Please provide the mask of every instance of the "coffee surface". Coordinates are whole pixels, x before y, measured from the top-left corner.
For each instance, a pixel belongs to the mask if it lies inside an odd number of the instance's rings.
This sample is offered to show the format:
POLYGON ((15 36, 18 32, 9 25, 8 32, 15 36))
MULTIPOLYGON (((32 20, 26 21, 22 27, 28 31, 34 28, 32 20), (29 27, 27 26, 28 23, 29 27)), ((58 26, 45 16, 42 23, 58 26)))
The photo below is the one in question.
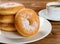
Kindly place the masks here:
POLYGON ((50 7, 60 7, 60 5, 50 5, 50 7))

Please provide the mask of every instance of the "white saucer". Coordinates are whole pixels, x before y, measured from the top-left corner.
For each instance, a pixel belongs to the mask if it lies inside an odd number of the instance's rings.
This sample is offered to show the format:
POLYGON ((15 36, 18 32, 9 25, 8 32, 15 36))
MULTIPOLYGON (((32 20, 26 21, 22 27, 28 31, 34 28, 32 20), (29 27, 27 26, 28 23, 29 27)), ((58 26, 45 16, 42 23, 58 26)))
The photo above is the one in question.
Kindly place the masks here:
MULTIPOLYGON (((6 36, 4 35, 4 36, 2 36, 3 34, 7 34, 2 32, 1 36, 0 36, 0 42, 2 42, 2 43, 17 43, 18 44, 18 43, 30 43, 30 42, 34 42, 38 40, 40 40, 47 36, 51 31, 52 30, 52 26, 51 26, 50 22, 45 19, 41 17, 40 17, 40 30, 39 30, 39 33, 35 36, 31 38, 9 39, 9 38, 6 38, 6 36), (5 36, 5 37, 4 37, 5 36)), ((11 35, 10 35, 11 36, 11 35)), ((8 36, 7 37, 8 37, 8 36)))
POLYGON ((60 21, 60 16, 59 18, 55 16, 53 17, 47 14, 47 10, 46 9, 42 9, 44 10, 39 11, 38 15, 39 13, 39 17, 40 16, 45 18, 49 20, 56 21, 60 21))

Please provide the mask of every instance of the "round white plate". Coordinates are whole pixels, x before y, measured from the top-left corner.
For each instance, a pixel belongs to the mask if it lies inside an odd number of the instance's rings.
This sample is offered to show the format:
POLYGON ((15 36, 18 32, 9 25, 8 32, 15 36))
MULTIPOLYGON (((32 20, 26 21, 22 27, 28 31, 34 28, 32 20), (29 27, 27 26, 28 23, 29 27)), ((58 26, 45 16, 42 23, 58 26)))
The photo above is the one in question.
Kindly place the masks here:
POLYGON ((44 10, 39 11, 38 15, 39 13, 39 17, 40 16, 45 18, 49 20, 56 21, 60 21, 60 16, 59 18, 55 16, 53 17, 47 14, 47 10, 46 9, 42 9, 44 10))
MULTIPOLYGON (((51 31, 52 30, 52 26, 51 26, 50 22, 45 19, 41 17, 40 18, 40 28, 39 33, 35 36, 31 38, 25 38, 15 39, 11 39, 4 37, 5 35, 4 34, 5 34, 7 33, 3 33, 1 30, 2 34, 1 35, 0 38, 0 42, 5 43, 27 43, 34 42, 38 40, 40 40, 47 36, 51 31), (3 37, 2 35, 3 35, 4 35, 3 37)), ((12 36, 11 34, 10 36, 12 36)), ((9 34, 6 35, 8 37, 7 35, 9 34)))

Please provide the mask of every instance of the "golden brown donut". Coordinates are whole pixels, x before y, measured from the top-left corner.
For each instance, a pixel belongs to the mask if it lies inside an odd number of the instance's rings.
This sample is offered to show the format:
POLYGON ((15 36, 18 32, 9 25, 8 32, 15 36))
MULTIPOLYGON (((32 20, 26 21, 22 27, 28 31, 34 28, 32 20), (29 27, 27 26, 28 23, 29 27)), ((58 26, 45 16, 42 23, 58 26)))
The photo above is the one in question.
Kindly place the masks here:
POLYGON ((15 32, 16 30, 14 24, 0 24, 0 29, 4 31, 11 32, 15 32))
POLYGON ((18 32, 22 35, 27 37, 32 36, 38 33, 40 25, 38 24, 40 24, 38 15, 37 14, 34 10, 26 8, 25 8, 21 10, 16 14, 15 19, 15 25, 18 32))
POLYGON ((14 23, 15 17, 14 15, 0 15, 0 23, 14 23))
POLYGON ((0 4, 0 15, 15 15, 18 11, 19 10, 25 7, 24 6, 24 5, 20 3, 12 2, 8 2, 0 4))

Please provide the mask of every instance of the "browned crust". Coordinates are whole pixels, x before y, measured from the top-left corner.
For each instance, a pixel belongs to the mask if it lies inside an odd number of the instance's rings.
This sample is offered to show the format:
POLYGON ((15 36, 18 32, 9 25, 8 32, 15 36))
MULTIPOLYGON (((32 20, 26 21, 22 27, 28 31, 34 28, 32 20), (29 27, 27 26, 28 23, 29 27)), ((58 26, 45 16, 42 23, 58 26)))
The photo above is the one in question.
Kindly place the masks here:
MULTIPOLYGON (((33 10, 32 9, 25 9, 25 11, 24 10, 20 11, 16 14, 16 16, 15 16, 15 25, 17 30, 19 33, 22 34, 23 36, 27 36, 28 37, 28 36, 33 36, 33 35, 36 35, 38 32, 39 31, 39 27, 41 26, 39 25, 40 24, 39 18, 36 12, 33 10), (33 19, 36 20, 38 25, 37 28, 35 27, 35 29, 33 30, 33 32, 32 32, 31 33, 29 32, 29 33, 26 33, 27 32, 23 26, 22 24, 21 16, 20 15, 22 12, 28 11, 28 12, 25 13, 27 13, 31 11, 33 12, 33 14, 32 17, 29 20, 32 20, 33 19), (28 10, 29 10, 29 11, 28 10)), ((26 17, 31 14, 25 14, 26 15, 26 17)), ((34 22, 34 21, 31 21, 31 22, 34 22)), ((23 15, 23 14, 22 14, 23 15)))
POLYGON ((0 29, 4 31, 11 32, 15 32, 16 30, 16 29, 14 25, 15 24, 0 24, 0 29))
POLYGON ((9 8, 0 8, 0 15, 14 15, 21 9, 26 7, 23 5, 21 6, 20 6, 9 8))
POLYGON ((10 15, 0 15, 0 23, 7 23, 5 24, 10 23, 14 23, 15 19, 15 16, 13 15, 14 16, 10 15))

